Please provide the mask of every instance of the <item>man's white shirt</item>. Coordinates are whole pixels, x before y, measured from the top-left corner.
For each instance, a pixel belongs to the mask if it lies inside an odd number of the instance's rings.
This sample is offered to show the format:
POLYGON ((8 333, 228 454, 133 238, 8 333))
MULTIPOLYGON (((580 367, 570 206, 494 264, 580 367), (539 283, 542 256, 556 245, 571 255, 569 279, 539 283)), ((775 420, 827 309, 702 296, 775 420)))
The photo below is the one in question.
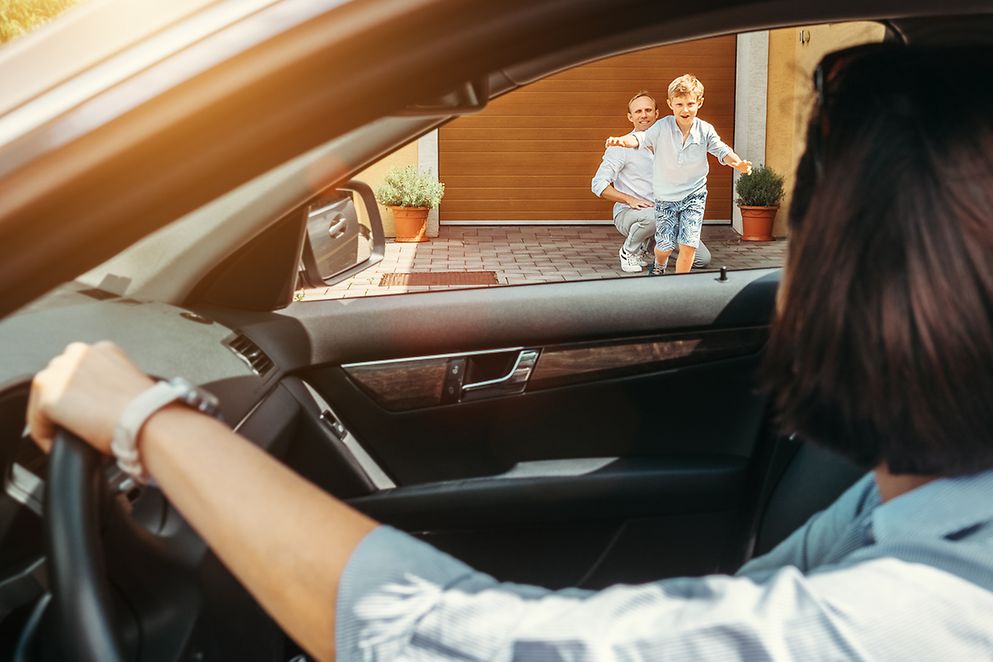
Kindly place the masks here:
MULTIPOLYGON (((599 197, 607 186, 613 184, 614 188, 625 194, 634 196, 650 202, 654 201, 652 180, 653 172, 653 153, 645 146, 630 148, 612 146, 606 148, 601 163, 592 180, 592 191, 599 197)), ((615 220, 619 214, 631 207, 623 203, 618 202, 613 205, 613 216, 615 220)))

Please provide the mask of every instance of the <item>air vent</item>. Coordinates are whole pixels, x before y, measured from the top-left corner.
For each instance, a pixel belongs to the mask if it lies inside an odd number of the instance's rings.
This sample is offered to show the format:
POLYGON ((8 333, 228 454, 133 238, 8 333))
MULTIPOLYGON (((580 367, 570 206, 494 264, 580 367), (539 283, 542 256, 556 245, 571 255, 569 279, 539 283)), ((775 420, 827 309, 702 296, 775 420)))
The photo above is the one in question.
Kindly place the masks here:
POLYGON ((224 344, 231 348, 233 352, 247 364, 251 367, 254 372, 261 377, 267 376, 274 366, 273 361, 253 342, 246 336, 240 333, 236 334, 225 340, 224 344))

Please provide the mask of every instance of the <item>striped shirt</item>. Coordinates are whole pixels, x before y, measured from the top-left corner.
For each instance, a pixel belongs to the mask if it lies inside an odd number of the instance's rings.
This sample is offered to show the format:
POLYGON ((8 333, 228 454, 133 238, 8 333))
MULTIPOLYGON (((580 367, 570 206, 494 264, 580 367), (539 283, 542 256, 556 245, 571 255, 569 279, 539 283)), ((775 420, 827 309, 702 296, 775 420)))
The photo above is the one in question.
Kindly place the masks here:
POLYGON ((993 659, 993 470, 969 477, 935 480, 882 504, 871 473, 768 554, 749 562, 734 576, 668 579, 642 585, 621 585, 597 592, 577 589, 555 590, 501 583, 411 537, 385 526, 372 531, 357 548, 344 571, 337 602, 337 655, 339 660, 822 660, 993 659))

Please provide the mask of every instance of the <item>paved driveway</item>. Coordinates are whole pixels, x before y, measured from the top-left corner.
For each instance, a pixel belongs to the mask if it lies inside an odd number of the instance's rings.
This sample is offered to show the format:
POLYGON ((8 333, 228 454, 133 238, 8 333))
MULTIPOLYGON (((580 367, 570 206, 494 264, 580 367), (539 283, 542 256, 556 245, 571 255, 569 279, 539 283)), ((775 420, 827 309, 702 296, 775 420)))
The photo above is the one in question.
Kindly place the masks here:
MULTIPOLYGON (((474 226, 442 226, 440 236, 421 244, 402 244, 388 240, 384 260, 375 267, 335 286, 309 289, 297 294, 299 299, 329 299, 457 288, 640 276, 645 274, 627 274, 620 270, 617 252, 622 236, 611 226, 474 226)), ((703 238, 713 256, 710 269, 738 269, 783 265, 787 240, 768 242, 742 242, 730 226, 704 226, 703 238)))

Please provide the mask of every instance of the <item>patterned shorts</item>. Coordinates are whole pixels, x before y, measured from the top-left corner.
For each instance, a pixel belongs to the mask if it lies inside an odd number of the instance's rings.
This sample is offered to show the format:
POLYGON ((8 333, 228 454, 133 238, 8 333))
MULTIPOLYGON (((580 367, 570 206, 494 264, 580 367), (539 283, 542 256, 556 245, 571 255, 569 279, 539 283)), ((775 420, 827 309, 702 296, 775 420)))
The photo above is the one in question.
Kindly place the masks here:
POLYGON ((656 242, 656 249, 663 251, 668 251, 674 249, 676 243, 696 248, 699 245, 707 195, 706 189, 700 192, 692 194, 676 202, 655 200, 656 242))

